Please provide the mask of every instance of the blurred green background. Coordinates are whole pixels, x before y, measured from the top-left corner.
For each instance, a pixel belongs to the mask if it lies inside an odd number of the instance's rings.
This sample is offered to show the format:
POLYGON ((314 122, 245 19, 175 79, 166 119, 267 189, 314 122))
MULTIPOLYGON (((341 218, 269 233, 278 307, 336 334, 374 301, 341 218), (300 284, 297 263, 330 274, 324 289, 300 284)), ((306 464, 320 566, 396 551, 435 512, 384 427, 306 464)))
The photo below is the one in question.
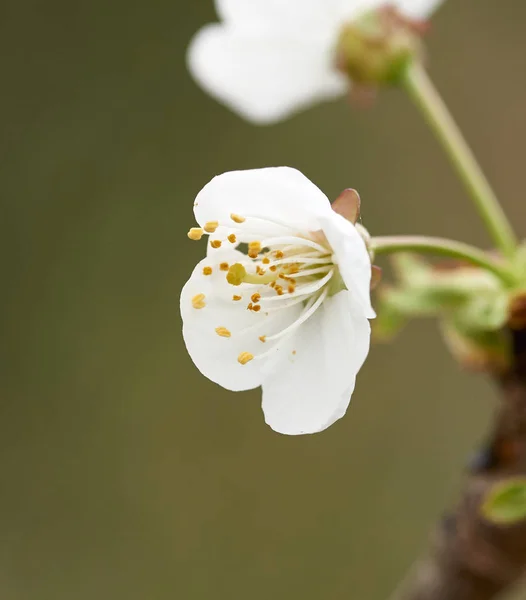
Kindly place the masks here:
MULTIPOLYGON (((496 395, 487 381, 461 372, 443 347, 434 323, 414 322, 393 345, 374 347, 363 369, 347 416, 323 434, 294 438, 277 435, 263 423, 259 392, 232 394, 203 379, 184 352, 178 309, 178 293, 204 248, 187 240, 194 196, 209 179, 225 170, 287 164, 301 169, 333 199, 346 186, 361 191, 364 223, 374 234, 430 233, 487 245, 483 228, 428 130, 402 93, 385 91, 371 111, 352 111, 345 101, 322 105, 275 127, 254 128, 211 100, 191 80, 185 68, 185 46, 199 26, 215 19, 212 1, 88 2, 3 0, 0 6, 1 137, 0 146, 2 301, 0 432, 0 597, 4 600, 180 599, 385 599, 426 543, 428 530, 443 508, 454 500, 467 456, 483 436, 496 395)), ((524 182, 526 78, 525 4, 517 0, 449 0, 435 17, 429 41, 430 69, 521 233, 525 233, 524 182)))

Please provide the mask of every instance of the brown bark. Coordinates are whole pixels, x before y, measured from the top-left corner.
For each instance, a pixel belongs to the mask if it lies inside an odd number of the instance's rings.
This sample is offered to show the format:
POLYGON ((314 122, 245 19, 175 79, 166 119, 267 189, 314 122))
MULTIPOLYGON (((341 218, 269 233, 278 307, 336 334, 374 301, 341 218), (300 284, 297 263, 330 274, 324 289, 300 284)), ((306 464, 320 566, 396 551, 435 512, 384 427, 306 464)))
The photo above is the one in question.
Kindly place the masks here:
POLYGON ((526 476, 526 329, 511 332, 513 344, 513 362, 508 372, 498 378, 502 399, 496 413, 490 440, 470 469, 460 501, 456 508, 439 523, 433 537, 430 555, 415 566, 414 573, 396 596, 401 600, 489 600, 497 597, 526 573, 526 521, 506 526, 493 524, 482 517, 480 509, 488 492, 495 484, 512 476, 526 476))

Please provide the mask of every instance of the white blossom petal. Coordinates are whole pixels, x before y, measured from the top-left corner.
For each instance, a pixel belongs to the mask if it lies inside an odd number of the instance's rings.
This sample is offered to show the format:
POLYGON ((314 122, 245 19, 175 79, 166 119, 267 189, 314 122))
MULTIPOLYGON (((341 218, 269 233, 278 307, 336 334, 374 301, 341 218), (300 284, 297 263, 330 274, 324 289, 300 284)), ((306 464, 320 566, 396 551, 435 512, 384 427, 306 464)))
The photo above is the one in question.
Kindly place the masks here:
POLYGON ((227 173, 213 179, 197 196, 193 210, 202 230, 191 229, 189 236, 196 240, 207 232, 211 237, 208 256, 197 266, 181 294, 181 310, 184 339, 193 361, 205 376, 229 390, 243 390, 263 385, 263 407, 267 422, 277 431, 291 434, 312 433, 326 428, 345 413, 358 371, 369 350, 370 327, 366 317, 374 314, 370 308, 369 285, 371 274, 370 260, 364 243, 354 225, 333 211, 326 196, 297 170, 282 167, 227 173), (234 248, 240 240, 249 242, 245 253, 234 248), (348 289, 331 296, 334 290, 342 288, 340 276, 348 289))
POLYGON ((354 387, 356 375, 368 354, 370 339, 370 325, 361 312, 351 312, 349 308, 351 304, 348 291, 343 291, 324 302, 319 310, 297 333, 287 344, 288 358, 281 356, 281 362, 274 365, 276 371, 267 376, 263 383, 263 408, 266 422, 277 432, 293 435, 312 433, 324 430, 345 414, 354 387))
POLYGON ((397 7, 405 16, 416 19, 424 19, 430 16, 433 12, 445 0, 396 0, 395 4, 397 7))
MULTIPOLYGON (((238 357, 243 351, 256 355, 269 349, 259 340, 259 336, 269 336, 283 329, 296 319, 301 310, 299 305, 287 309, 266 314, 256 313, 246 310, 245 305, 254 289, 248 285, 233 287, 226 282, 226 275, 214 265, 212 275, 205 276, 202 268, 213 265, 209 256, 197 265, 181 293, 180 306, 183 323, 183 335, 187 349, 192 359, 203 375, 227 389, 234 391, 251 389, 260 386, 263 378, 262 371, 266 361, 251 361, 242 366, 238 361, 238 357), (193 308, 192 299, 199 294, 204 294, 204 307, 199 309, 193 308), (231 337, 222 337, 216 332, 216 328, 223 328, 230 332, 231 337), (241 294, 244 298, 244 302, 237 302, 232 299, 233 294, 241 294)), ((216 250, 217 264, 223 261, 231 264, 247 258, 237 250, 216 250)))
POLYGON ((346 286, 351 294, 351 298, 361 306, 367 318, 373 318, 377 315, 372 308, 370 296, 371 270, 371 261, 364 241, 353 224, 334 212, 329 217, 321 218, 322 228, 335 255, 340 272, 346 286))
POLYGON ((347 79, 333 67, 334 57, 331 39, 304 38, 271 32, 260 34, 215 24, 203 27, 193 39, 188 50, 188 64, 190 72, 204 89, 218 100, 255 123, 266 124, 278 121, 321 100, 328 100, 343 94, 348 86, 347 79))
POLYGON ((229 24, 246 30, 299 32, 304 35, 318 36, 330 32, 334 35, 341 26, 350 20, 358 17, 361 13, 375 9, 385 5, 394 5, 406 16, 414 18, 426 18, 445 0, 216 0, 216 9, 220 18, 229 24))
POLYGON ((342 15, 350 9, 355 13, 367 8, 375 0, 356 0, 349 2, 349 0, 216 0, 216 8, 219 16, 228 24, 248 30, 281 30, 300 33, 304 36, 310 34, 314 37, 318 37, 323 33, 330 33, 334 35, 335 31, 341 23, 342 15))
MULTIPOLYGON (((281 223, 290 224, 290 230, 298 229, 308 231, 318 229, 320 216, 332 213, 330 203, 325 194, 298 170, 286 166, 260 169, 228 172, 216 177, 204 187, 198 195, 194 204, 194 211, 197 222, 202 225, 210 221, 225 223, 231 222, 230 217, 232 213, 242 216, 256 216, 262 219, 275 220, 281 223)), ((276 233, 280 230, 279 224, 276 233)))

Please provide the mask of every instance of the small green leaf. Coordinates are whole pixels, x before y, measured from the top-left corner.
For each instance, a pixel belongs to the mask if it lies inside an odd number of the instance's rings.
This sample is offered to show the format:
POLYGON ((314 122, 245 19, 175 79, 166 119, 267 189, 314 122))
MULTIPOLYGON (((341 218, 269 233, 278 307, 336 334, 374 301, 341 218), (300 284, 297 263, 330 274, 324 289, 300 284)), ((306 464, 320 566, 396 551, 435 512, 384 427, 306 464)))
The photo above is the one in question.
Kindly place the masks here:
POLYGON ((482 514, 488 520, 499 525, 512 525, 526 519, 526 478, 521 477, 507 480, 494 486, 489 493, 482 506, 482 514))

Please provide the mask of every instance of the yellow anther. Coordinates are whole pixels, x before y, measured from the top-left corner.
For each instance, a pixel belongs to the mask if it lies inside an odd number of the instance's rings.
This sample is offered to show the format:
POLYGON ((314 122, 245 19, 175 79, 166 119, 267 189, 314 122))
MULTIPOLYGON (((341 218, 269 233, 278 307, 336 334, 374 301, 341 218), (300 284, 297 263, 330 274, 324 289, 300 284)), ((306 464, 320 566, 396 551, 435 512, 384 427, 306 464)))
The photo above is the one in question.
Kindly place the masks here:
POLYGON ((262 249, 261 242, 257 241, 253 241, 248 243, 248 256, 251 258, 257 258, 262 249))
POLYGON ((258 264, 256 267, 256 273, 259 275, 264 275, 266 271, 259 266, 258 264))
POLYGON ((268 264, 270 263, 270 259, 267 257, 266 257, 262 259, 262 263, 264 264, 268 264))
POLYGON ((288 293, 292 294, 295 290, 295 286, 293 285, 289 285, 288 288, 288 293))
POLYGON ((300 269, 299 268, 297 265, 292 265, 289 270, 289 274, 294 274, 298 273, 300 269))
POLYGON ((281 279, 285 280, 287 279, 286 275, 285 275, 282 273, 281 273, 277 276, 281 279))
POLYGON ((240 263, 236 263, 231 265, 228 271, 226 278, 229 284, 236 286, 239 286, 243 282, 246 275, 246 271, 244 267, 240 263))
POLYGON ((205 307, 206 305, 204 301, 205 299, 205 295, 201 293, 196 295, 192 298, 192 304, 193 308, 197 309, 201 309, 205 307))
POLYGON ((203 228, 205 232, 210 233, 214 233, 220 224, 216 221, 210 221, 205 224, 203 228))
POLYGON ((284 293, 282 286, 278 285, 275 285, 274 288, 278 295, 283 295, 284 293))
POLYGON ((242 300, 242 296, 238 295, 233 295, 232 299, 234 300, 232 301, 238 301, 242 300))
POLYGON ((229 264, 227 262, 224 262, 220 263, 219 267, 221 271, 228 271, 229 269, 229 264))
POLYGON ((273 265, 274 266, 270 266, 269 269, 273 272, 275 272, 277 270, 277 266, 273 265))
POLYGON ((296 353, 296 350, 293 350, 292 353, 292 355, 296 355, 297 351, 296 353))
POLYGON ((254 307, 251 301, 247 306, 247 310, 248 310, 252 311, 254 307))
POLYGON ((261 294, 256 292, 251 297, 252 302, 257 303, 259 302, 261 298, 261 294))
POLYGON ((235 235, 236 234, 230 234, 227 239, 228 239, 229 242, 233 244, 236 243, 237 239, 235 235))
POLYGON ((251 353, 247 352, 243 352, 239 354, 238 359, 237 359, 240 364, 244 365, 254 359, 254 357, 251 353))
POLYGON ((235 214, 231 214, 230 217, 234 222, 239 224, 245 222, 246 219, 243 217, 239 215, 235 214))
POLYGON ((277 259, 282 259, 284 257, 284 253, 280 250, 279 250, 275 252, 275 255, 277 259))
POLYGON ((208 276, 212 274, 213 272, 212 267, 207 266, 203 268, 203 275, 208 276))
POLYGON ((196 241, 201 239, 203 235, 203 230, 200 228, 191 228, 188 233, 188 238, 189 238, 196 241))
POLYGON ((222 243, 220 240, 212 240, 210 243, 211 247, 215 249, 217 249, 221 247, 222 243))
POLYGON ((253 306, 252 311, 255 312, 259 312, 261 309, 261 305, 257 304, 253 306))
POLYGON ((229 338, 231 337, 231 333, 227 328, 223 327, 219 327, 215 329, 216 333, 221 337, 229 338))
POLYGON ((263 335, 259 337, 259 340, 263 343, 267 342, 266 341, 266 337, 267 336, 263 335))

